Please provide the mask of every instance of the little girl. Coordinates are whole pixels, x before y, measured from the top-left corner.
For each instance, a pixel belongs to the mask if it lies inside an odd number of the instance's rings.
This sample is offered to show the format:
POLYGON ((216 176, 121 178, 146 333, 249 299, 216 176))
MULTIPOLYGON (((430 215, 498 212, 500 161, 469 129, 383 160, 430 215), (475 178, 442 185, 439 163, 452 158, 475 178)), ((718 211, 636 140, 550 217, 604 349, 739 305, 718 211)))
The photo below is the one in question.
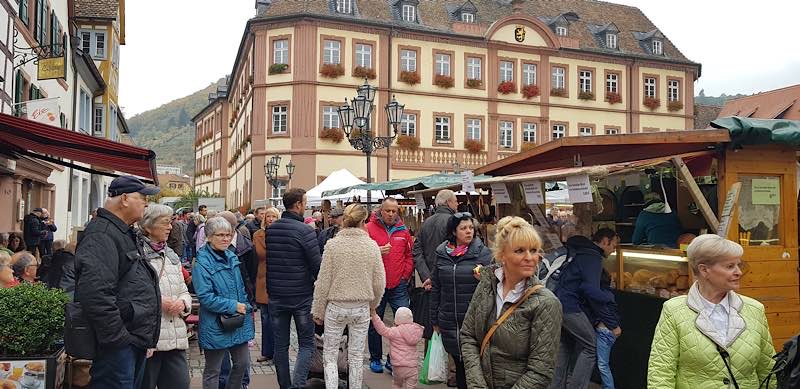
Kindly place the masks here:
POLYGON ((395 312, 395 327, 388 328, 373 310, 372 317, 372 323, 376 331, 382 336, 388 339, 390 343, 390 354, 393 367, 393 389, 415 389, 418 377, 418 365, 419 355, 417 346, 423 335, 424 327, 413 322, 413 315, 410 309, 402 307, 395 312))

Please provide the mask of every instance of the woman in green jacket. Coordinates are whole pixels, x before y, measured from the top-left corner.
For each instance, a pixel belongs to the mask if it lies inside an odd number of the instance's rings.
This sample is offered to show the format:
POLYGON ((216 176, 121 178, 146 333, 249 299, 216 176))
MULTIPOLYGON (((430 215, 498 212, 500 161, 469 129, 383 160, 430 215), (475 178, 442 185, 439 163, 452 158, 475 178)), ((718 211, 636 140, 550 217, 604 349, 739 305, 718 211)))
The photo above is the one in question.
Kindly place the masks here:
POLYGON ((505 217, 498 222, 493 253, 497 264, 483 267, 480 271, 480 282, 475 291, 465 317, 461 331, 461 352, 466 374, 467 386, 471 389, 528 389, 547 388, 552 379, 561 330, 562 309, 559 300, 533 276, 541 256, 541 239, 531 225, 520 217, 505 217), (496 330, 483 351, 482 344, 491 327, 513 306, 519 302, 518 306, 496 330), (525 298, 527 291, 534 292, 525 298))
POLYGON ((648 372, 648 388, 702 389, 709 388, 757 388, 772 369, 774 350, 763 305, 754 299, 740 295, 735 292, 740 286, 743 248, 738 244, 715 235, 707 234, 695 238, 687 249, 688 260, 696 280, 686 296, 675 297, 664 303, 651 348, 648 372))

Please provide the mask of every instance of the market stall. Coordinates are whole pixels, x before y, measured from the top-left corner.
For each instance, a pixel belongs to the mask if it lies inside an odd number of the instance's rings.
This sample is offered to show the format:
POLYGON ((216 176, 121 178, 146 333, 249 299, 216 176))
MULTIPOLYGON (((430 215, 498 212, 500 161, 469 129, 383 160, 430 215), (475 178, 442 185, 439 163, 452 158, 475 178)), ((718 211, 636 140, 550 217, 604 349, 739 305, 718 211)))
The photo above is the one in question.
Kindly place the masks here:
POLYGON ((733 118, 715 122, 716 130, 562 138, 478 169, 474 173, 494 176, 475 184, 492 188, 494 202, 498 204, 496 217, 519 215, 527 217, 547 235, 545 240, 555 245, 565 234, 553 236, 553 227, 543 216, 549 205, 540 196, 543 183, 566 179, 574 209, 575 233, 587 235, 601 226, 615 229, 622 237, 622 244, 605 265, 613 279, 623 324, 623 336, 619 338, 612 354, 612 368, 619 388, 640 388, 645 386, 649 349, 662 304, 667 298, 685 293, 693 279, 681 247, 681 238, 687 244, 693 234, 719 233, 744 245, 746 269, 740 292, 764 303, 776 348, 800 331, 800 280, 798 276, 797 193, 797 151, 800 146, 800 123, 787 121, 761 121, 733 118), (659 197, 679 222, 681 231, 674 231, 677 238, 665 244, 634 244, 637 221, 652 197, 659 197))

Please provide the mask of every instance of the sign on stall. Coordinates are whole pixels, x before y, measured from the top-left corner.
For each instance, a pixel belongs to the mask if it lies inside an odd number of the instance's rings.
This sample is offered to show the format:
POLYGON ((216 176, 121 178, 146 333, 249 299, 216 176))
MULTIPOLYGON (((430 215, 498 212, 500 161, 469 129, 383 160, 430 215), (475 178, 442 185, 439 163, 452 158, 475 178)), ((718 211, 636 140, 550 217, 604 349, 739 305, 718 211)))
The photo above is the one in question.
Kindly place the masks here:
POLYGON ((492 191, 496 204, 510 204, 511 202, 510 196, 506 187, 505 184, 499 183, 492 183, 491 186, 492 191))
POLYGON ((593 201, 592 197, 591 188, 588 175, 580 175, 578 176, 572 176, 566 177, 567 181, 569 198, 571 203, 584 203, 593 201))
POLYGON ((423 194, 419 193, 418 192, 415 196, 416 205, 417 209, 425 210, 426 206, 423 194))
POLYGON ((752 179, 752 205, 780 205, 780 182, 778 178, 773 178, 755 179, 752 179))
POLYGON ((717 235, 727 238, 729 228, 733 210, 738 201, 741 187, 741 182, 735 182, 727 193, 725 202, 720 217, 720 222, 717 231, 717 235))
POLYGON ((530 205, 537 204, 544 204, 544 197, 542 191, 542 185, 540 181, 536 180, 522 183, 526 198, 526 203, 530 205))
POLYGON ((469 170, 461 172, 462 178, 462 191, 468 194, 475 191, 474 178, 474 173, 469 170))

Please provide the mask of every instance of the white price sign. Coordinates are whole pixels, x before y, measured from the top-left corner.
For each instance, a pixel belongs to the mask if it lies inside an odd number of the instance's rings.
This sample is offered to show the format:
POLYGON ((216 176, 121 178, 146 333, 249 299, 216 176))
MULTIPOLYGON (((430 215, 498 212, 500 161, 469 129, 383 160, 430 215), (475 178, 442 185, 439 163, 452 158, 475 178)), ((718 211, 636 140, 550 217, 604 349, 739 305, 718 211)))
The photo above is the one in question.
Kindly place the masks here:
POLYGON ((588 175, 580 175, 578 176, 571 176, 567 177, 568 192, 571 203, 581 203, 592 202, 591 188, 588 175))
POLYGON ((522 183, 526 198, 526 203, 530 205, 539 204, 544 204, 544 197, 542 191, 542 187, 541 182, 537 180, 538 181, 531 181, 522 183))
POLYGON ((419 193, 415 194, 416 207, 423 210, 427 207, 426 206, 423 194, 419 193))
POLYGON ((496 204, 510 204, 511 202, 510 196, 506 187, 505 184, 499 183, 490 184, 496 204))
POLYGON ((475 191, 474 179, 474 175, 472 171, 465 171, 461 173, 462 175, 462 191, 468 194, 475 191))

